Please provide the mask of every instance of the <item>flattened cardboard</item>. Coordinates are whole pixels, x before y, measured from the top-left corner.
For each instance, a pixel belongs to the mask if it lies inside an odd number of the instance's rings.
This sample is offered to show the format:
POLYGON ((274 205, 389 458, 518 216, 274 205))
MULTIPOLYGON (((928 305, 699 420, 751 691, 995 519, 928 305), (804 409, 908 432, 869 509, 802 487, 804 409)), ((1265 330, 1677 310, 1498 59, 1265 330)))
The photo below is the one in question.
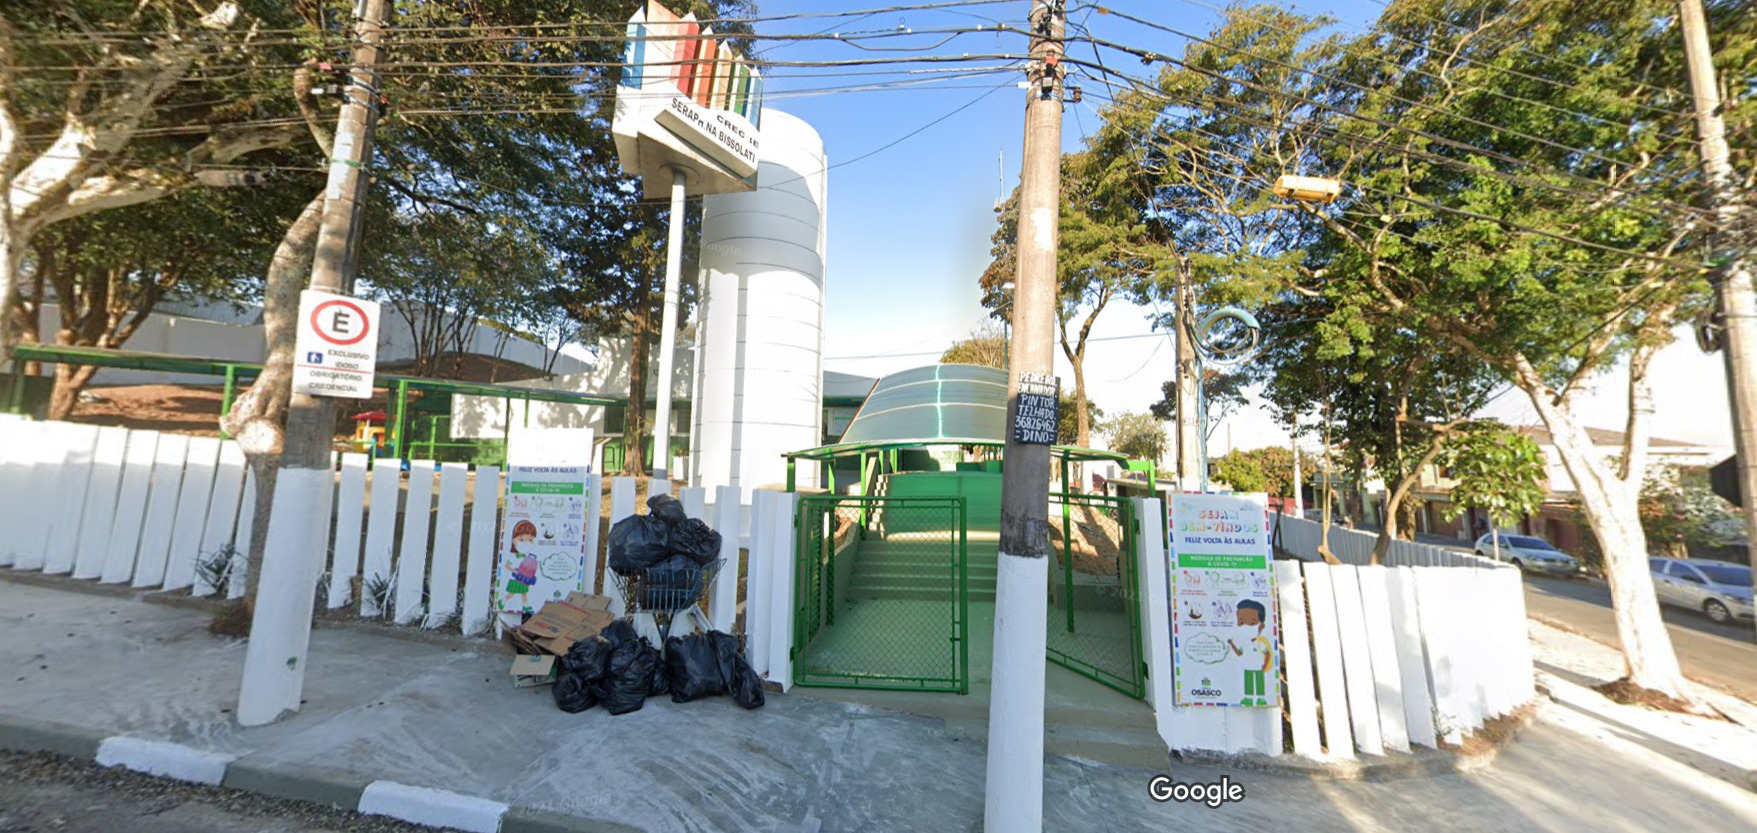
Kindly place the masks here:
POLYGON ((515 688, 532 687, 553 683, 556 677, 556 657, 552 655, 521 655, 514 658, 510 671, 515 688))
POLYGON ((587 610, 562 602, 551 601, 544 604, 542 608, 527 621, 520 626, 520 631, 534 638, 551 638, 558 636, 584 621, 587 614, 587 610))
POLYGON ((597 634, 616 620, 614 615, 606 611, 586 611, 585 620, 554 637, 536 640, 536 644, 544 651, 560 656, 565 655, 574 643, 597 634))
POLYGON ((579 591, 569 593, 564 601, 568 604, 586 610, 608 610, 612 600, 607 596, 587 594, 579 591))

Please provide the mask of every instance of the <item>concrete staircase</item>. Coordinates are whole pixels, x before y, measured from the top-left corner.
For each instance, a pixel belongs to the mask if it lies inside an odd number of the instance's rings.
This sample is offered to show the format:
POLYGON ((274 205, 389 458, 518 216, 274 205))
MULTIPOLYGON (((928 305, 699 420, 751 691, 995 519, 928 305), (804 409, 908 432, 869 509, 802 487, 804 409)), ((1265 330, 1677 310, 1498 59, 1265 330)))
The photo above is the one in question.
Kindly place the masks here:
MULTIPOLYGON (((954 577, 950 568, 954 534, 943 532, 900 533, 882 541, 875 533, 860 544, 848 593, 850 599, 896 599, 950 601, 954 598, 954 577)), ((970 531, 968 535, 967 576, 970 600, 993 602, 995 594, 998 535, 993 532, 970 531)))

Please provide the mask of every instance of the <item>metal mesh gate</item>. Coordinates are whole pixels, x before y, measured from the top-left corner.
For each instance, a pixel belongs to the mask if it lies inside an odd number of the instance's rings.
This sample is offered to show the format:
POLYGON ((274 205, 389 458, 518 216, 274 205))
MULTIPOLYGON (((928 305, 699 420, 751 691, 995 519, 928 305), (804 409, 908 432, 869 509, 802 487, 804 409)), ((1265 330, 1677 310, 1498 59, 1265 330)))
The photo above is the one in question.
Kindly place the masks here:
POLYGON ((1135 556, 1139 527, 1128 499, 1070 493, 1050 494, 1051 548, 1057 560, 1052 566, 1047 642, 1049 660, 1138 699, 1145 694, 1135 556))
POLYGON ((796 554, 794 673, 798 685, 968 693, 969 684, 967 538, 964 498, 806 496, 801 499, 796 554))

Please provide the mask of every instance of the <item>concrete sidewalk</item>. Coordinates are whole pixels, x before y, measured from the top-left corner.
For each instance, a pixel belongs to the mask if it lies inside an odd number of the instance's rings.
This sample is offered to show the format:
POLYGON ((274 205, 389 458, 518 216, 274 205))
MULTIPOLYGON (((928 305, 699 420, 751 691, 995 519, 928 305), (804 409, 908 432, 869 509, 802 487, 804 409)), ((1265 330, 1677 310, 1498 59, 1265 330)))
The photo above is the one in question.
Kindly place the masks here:
MULTIPOLYGON (((101 740, 118 736, 173 742, 214 754, 185 764, 221 767, 225 785, 353 807, 374 781, 447 791, 470 798, 456 809, 464 823, 494 811, 501 830, 802 831, 980 830, 985 748, 937 719, 811 696, 802 688, 746 712, 724 697, 682 705, 657 697, 636 713, 613 717, 599 709, 572 716, 556 710, 546 689, 513 690, 507 679, 508 656, 492 644, 413 640, 354 629, 319 629, 313 637, 304 711, 274 726, 242 731, 231 721, 244 645, 207 634, 205 613, 0 580, 0 745, 50 747, 91 758, 101 740)), ((1746 831, 1757 828, 1757 795, 1692 768, 1661 743, 1644 743, 1633 726, 1595 724, 1592 716, 1552 704, 1487 773, 1385 782, 1330 782, 1178 765, 1161 770, 1181 782, 1216 782, 1224 775, 1245 788, 1245 800, 1218 808, 1151 801, 1147 785, 1154 772, 1051 757, 1046 764, 1046 829, 1058 831, 1198 829, 1216 831, 1299 829, 1318 831, 1642 831, 1665 829, 1746 831), (1593 734, 1612 730, 1624 741, 1612 746, 1593 734)), ((376 799, 392 807, 408 793, 380 788, 376 799)), ((129 746, 109 741, 112 759, 129 746)))

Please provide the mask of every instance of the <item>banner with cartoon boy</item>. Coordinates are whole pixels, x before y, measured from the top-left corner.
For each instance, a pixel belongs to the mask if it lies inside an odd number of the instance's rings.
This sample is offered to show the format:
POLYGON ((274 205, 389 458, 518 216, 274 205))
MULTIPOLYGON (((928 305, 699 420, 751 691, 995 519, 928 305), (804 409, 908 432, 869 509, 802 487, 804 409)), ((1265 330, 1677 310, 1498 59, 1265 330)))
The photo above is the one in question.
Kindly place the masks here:
POLYGON ((1177 705, 1279 706, 1277 621, 1272 576, 1272 553, 1264 494, 1175 494, 1171 501, 1171 610, 1174 683, 1177 705))
POLYGON ((497 609, 503 613, 533 613, 546 602, 563 599, 571 592, 583 589, 585 580, 584 531, 587 512, 585 496, 588 469, 582 467, 513 465, 508 468, 505 506, 497 581, 497 609))

